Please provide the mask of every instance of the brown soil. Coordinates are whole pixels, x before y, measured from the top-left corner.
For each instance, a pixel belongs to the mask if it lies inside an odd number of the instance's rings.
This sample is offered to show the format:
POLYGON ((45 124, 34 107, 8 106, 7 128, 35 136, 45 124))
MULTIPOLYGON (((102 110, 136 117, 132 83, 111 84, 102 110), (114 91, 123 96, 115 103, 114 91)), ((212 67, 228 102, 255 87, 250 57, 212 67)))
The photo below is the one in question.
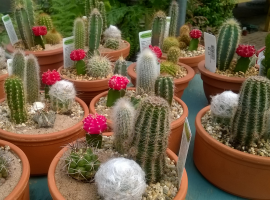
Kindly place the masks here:
MULTIPOLYGON (((111 52, 116 51, 116 50, 107 48, 103 47, 105 46, 100 45, 99 49, 98 49, 100 53, 109 52, 111 52)), ((126 43, 123 41, 121 41, 118 49, 117 50, 122 50, 123 49, 127 47, 128 45, 128 43, 126 43)))
POLYGON ((25 49, 25 47, 22 41, 20 41, 18 42, 13 45, 15 49, 19 49, 27 51, 48 51, 60 48, 64 47, 63 46, 62 42, 59 44, 53 45, 49 44, 45 44, 45 50, 43 50, 43 48, 39 45, 37 45, 33 47, 29 50, 30 49, 25 49))

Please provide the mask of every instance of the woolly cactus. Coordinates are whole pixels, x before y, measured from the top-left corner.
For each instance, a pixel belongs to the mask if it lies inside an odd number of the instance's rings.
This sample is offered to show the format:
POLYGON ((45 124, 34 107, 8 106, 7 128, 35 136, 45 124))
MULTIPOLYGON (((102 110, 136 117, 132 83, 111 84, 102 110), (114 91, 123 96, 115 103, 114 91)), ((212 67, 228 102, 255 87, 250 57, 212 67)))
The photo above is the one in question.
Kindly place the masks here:
POLYGON ((109 81, 108 86, 109 84, 109 89, 108 93, 106 106, 109 107, 113 106, 114 104, 117 100, 125 95, 125 90, 129 82, 128 78, 120 75, 114 75, 109 81))
POLYGON ((174 77, 175 77, 178 70, 178 65, 175 64, 169 61, 162 61, 160 65, 160 71, 163 75, 163 73, 168 74, 174 77))
POLYGON ((7 179, 9 175, 10 159, 6 154, 5 151, 0 148, 0 178, 7 179))
POLYGON ((159 76, 155 83, 155 95, 163 98, 170 104, 168 105, 172 105, 172 102, 174 94, 174 85, 173 78, 169 77, 165 77, 159 76))
POLYGON ((197 29, 193 29, 190 33, 190 37, 192 38, 189 45, 189 49, 187 50, 192 51, 193 51, 198 49, 199 39, 201 37, 202 33, 201 31, 197 29))
POLYGON ((97 55, 95 55, 89 59, 86 68, 86 73, 90 76, 96 78, 107 78, 112 72, 111 62, 105 57, 97 55))
POLYGON ((254 46, 246 45, 239 45, 237 49, 236 48, 236 52, 240 57, 237 61, 237 63, 235 67, 234 71, 237 72, 241 71, 245 73, 248 69, 250 65, 251 59, 251 58, 255 53, 256 50, 255 50, 254 46))
MULTIPOLYGON (((191 38, 189 34, 187 35, 188 34, 184 34, 178 37, 178 39, 179 43, 183 42, 185 45, 186 46, 189 46, 191 41, 191 38)), ((182 45, 184 46, 183 44, 182 45)))
POLYGON ((51 109, 57 113, 68 113, 71 111, 72 105, 76 96, 75 88, 74 87, 73 83, 70 82, 65 80, 60 80, 62 81, 58 81, 53 85, 52 85, 49 91, 49 94, 51 102, 51 109))
POLYGON ((77 50, 73 50, 70 55, 71 60, 76 61, 75 68, 76 66, 77 75, 85 75, 86 73, 85 63, 83 59, 84 59, 86 55, 85 54, 84 50, 82 49, 75 49, 77 50))
POLYGON ((60 44, 62 41, 62 35, 53 28, 52 30, 48 31, 46 35, 44 37, 46 41, 47 44, 56 45, 56 44, 60 44))
POLYGON ((85 23, 82 18, 77 18, 74 22, 73 34, 74 36, 74 46, 75 44, 74 48, 77 49, 84 49, 86 36, 85 31, 85 23))
POLYGON ((153 46, 157 46, 162 47, 164 37, 166 22, 166 16, 164 12, 160 11, 156 12, 158 13, 155 13, 152 25, 152 34, 151 45, 153 46))
POLYGON ((224 91, 223 93, 219 94, 216 95, 212 97, 211 106, 210 108, 212 116, 215 122, 220 123, 224 125, 229 125, 230 123, 235 110, 238 104, 238 102, 239 96, 231 91, 224 91))
POLYGON ((265 57, 263 61, 262 60, 263 67, 264 65, 263 74, 266 76, 270 79, 270 76, 267 76, 270 72, 269 68, 270 70, 270 34, 268 34, 265 39, 265 48, 266 46, 264 53, 265 57))
POLYGON ((35 56, 31 54, 27 57, 26 62, 26 64, 24 81, 24 85, 26 93, 26 99, 28 103, 33 103, 37 101, 38 101, 39 97, 40 83, 40 76, 39 78, 40 69, 39 65, 35 56))
POLYGON ((104 47, 107 48, 111 49, 116 50, 119 48, 119 40, 114 38, 109 38, 105 40, 105 42, 104 47))
POLYGON ((98 10, 98 9, 95 8, 91 13, 89 18, 88 35, 89 48, 88 55, 93 55, 95 51, 99 48, 102 31, 103 24, 102 17, 98 10))
POLYGON ((55 112, 50 110, 51 111, 46 112, 42 110, 37 112, 36 113, 33 117, 33 120, 37 123, 39 128, 46 128, 53 127, 55 122, 56 117, 56 113, 55 112))
POLYGON ((139 95, 145 93, 149 94, 154 93, 154 88, 155 82, 157 78, 159 75, 157 71, 158 66, 157 65, 157 58, 155 54, 148 48, 146 48, 138 55, 137 62, 136 71, 137 75, 136 88, 136 93, 139 95))
POLYGON ((5 69, 6 69, 7 65, 6 62, 5 51, 1 46, 0 48, 0 70, 5 69))
POLYGON ((166 100, 160 97, 151 96, 143 99, 140 104, 135 118, 135 122, 133 134, 131 138, 132 143, 129 152, 130 156, 139 164, 146 173, 146 179, 148 183, 154 183, 159 181, 164 173, 165 163, 166 150, 170 131, 170 107, 166 100))
POLYGON ((137 200, 141 199, 144 192, 146 188, 145 177, 145 173, 141 168, 135 161, 124 158, 114 158, 101 165, 95 176, 95 181, 97 185, 98 189, 98 193, 106 200, 137 200))
POLYGON ((127 63, 123 57, 121 55, 117 61, 116 61, 114 69, 114 74, 118 74, 123 76, 127 76, 127 63))
POLYGON ((176 35, 177 24, 178 18, 178 8, 179 10, 178 3, 174 0, 171 2, 170 9, 170 18, 171 16, 169 31, 169 36, 171 36, 175 37, 176 35))
POLYGON ((179 42, 178 42, 177 38, 173 37, 168 37, 164 39, 162 50, 164 53, 167 53, 170 48, 174 46, 178 47, 179 46, 179 42))
POLYGON ((113 121, 114 141, 114 147, 119 153, 124 154, 126 153, 128 148, 129 148, 128 143, 129 145, 128 138, 130 137, 133 130, 135 113, 135 110, 131 102, 124 98, 120 98, 115 104, 113 108, 112 114, 113 116, 113 121))
POLYGON ((41 26, 46 26, 47 30, 49 31, 53 29, 53 25, 51 17, 47 14, 45 13, 41 13, 43 14, 40 14, 37 21, 38 21, 38 25, 41 26))
POLYGON ((107 24, 106 11, 104 3, 101 1, 99 2, 98 3, 98 11, 99 9, 101 16, 102 14, 103 26, 103 30, 104 32, 107 28, 107 24))
POLYGON ((25 60, 25 56, 24 52, 20 50, 16 50, 13 55, 12 68, 12 74, 18 77, 22 80, 24 80, 24 76, 25 66, 26 65, 25 60))
POLYGON ((121 32, 116 26, 110 25, 109 28, 106 29, 103 34, 103 37, 105 41, 109 38, 111 38, 118 39, 120 42, 121 38, 121 32))
POLYGON ((17 124, 19 124, 23 123, 27 121, 27 115, 25 103, 25 97, 24 92, 23 83, 21 79, 15 76, 11 76, 6 79, 4 84, 5 92, 7 95, 7 101, 10 111, 10 117, 13 122, 17 124))
POLYGON ((234 19, 229 19, 223 23, 219 30, 218 38, 217 43, 217 68, 220 70, 224 71, 229 68, 239 42, 240 41, 241 31, 239 23, 234 19))
POLYGON ((50 86, 56 83, 56 82, 61 80, 60 75, 56 70, 50 71, 48 68, 48 71, 43 73, 42 76, 42 83, 45 84, 45 98, 49 99, 49 90, 50 86))
POLYGON ((181 50, 177 47, 171 47, 168 52, 167 56, 167 60, 175 64, 178 63, 179 58, 181 55, 181 50))
POLYGON ((239 101, 238 106, 232 120, 232 125, 231 132, 233 136, 235 144, 249 146, 251 143, 256 141, 261 138, 266 137, 269 139, 269 136, 267 128, 269 125, 269 118, 265 119, 268 115, 265 113, 269 112, 270 104, 270 81, 266 78, 259 76, 253 76, 255 77, 250 77, 245 80, 240 91, 239 97, 239 101), (263 123, 268 120, 267 124, 263 123))

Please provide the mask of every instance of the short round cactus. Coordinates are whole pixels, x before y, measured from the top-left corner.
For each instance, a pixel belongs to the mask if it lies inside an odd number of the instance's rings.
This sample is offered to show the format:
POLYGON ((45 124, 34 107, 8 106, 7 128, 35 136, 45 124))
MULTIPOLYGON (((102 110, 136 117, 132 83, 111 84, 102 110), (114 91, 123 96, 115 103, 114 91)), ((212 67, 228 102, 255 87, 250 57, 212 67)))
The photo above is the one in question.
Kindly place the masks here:
POLYGON ((187 44, 184 42, 180 41, 179 43, 179 47, 182 51, 183 50, 187 48, 187 44))
POLYGON ((52 30, 48 31, 46 35, 44 37, 46 41, 47 44, 55 45, 56 44, 60 44, 62 41, 62 35, 53 28, 52 30))
POLYGON ((111 49, 116 50, 119 48, 119 40, 114 38, 109 38, 105 40, 105 42, 104 47, 107 48, 111 49))
POLYGON ((164 39, 163 44, 162 51, 165 53, 167 53, 170 48, 174 46, 178 47, 179 46, 179 42, 178 42, 177 38, 173 37, 168 37, 164 39))
POLYGON ((86 71, 87 75, 96 78, 107 78, 112 72, 111 62, 110 62, 108 58, 102 56, 96 55, 95 55, 89 59, 86 67, 86 71))
POLYGON ((185 34, 183 35, 182 35, 178 37, 178 41, 181 42, 185 43, 187 47, 190 43, 191 39, 189 35, 185 34))
POLYGON ((167 60, 171 62, 176 64, 177 62, 178 64, 178 60, 181 55, 181 50, 177 47, 171 47, 168 52, 167 56, 167 60))
POLYGON ((118 39, 120 42, 121 38, 121 32, 116 26, 110 25, 109 28, 108 28, 104 31, 103 36, 105 41, 109 38, 111 38, 118 39))
POLYGON ((179 33, 180 31, 180 37, 182 35, 189 34, 190 30, 189 26, 187 25, 182 25, 180 28, 179 33))

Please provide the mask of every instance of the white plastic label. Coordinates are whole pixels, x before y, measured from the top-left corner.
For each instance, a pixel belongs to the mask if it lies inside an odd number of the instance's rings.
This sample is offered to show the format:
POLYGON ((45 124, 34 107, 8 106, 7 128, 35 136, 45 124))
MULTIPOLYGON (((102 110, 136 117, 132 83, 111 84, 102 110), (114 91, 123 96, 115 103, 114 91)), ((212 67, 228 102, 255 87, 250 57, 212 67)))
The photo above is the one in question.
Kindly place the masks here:
POLYGON ((9 37, 11 44, 14 45, 17 41, 18 43, 18 38, 15 31, 13 24, 9 15, 6 15, 2 17, 2 20, 3 22, 9 37))
POLYGON ((215 36, 208 33, 204 32, 205 51, 205 67, 210 71, 214 73, 216 70, 216 38, 215 36))
POLYGON ((68 68, 73 66, 74 64, 74 60, 73 62, 70 58, 70 53, 75 49, 74 44, 74 36, 70 36, 72 37, 64 38, 63 41, 63 48, 64 64, 64 68, 68 68))
POLYGON ((259 57, 257 63, 260 67, 259 68, 259 74, 260 76, 264 76, 263 72, 264 70, 264 64, 263 66, 262 61, 265 57, 263 54, 261 57, 259 53, 259 57))
POLYGON ((7 62, 7 70, 10 77, 12 74, 12 59, 8 59, 7 62))
POLYGON ((140 47, 140 51, 141 51, 146 48, 149 47, 150 43, 151 45, 152 30, 148 30, 148 31, 139 32, 139 37, 140 47))
POLYGON ((183 130, 182 135, 181 143, 178 156, 177 166, 177 170, 179 181, 179 188, 180 188, 182 177, 185 166, 188 150, 192 135, 189 124, 188 120, 186 117, 183 130))
POLYGON ((171 17, 166 17, 166 24, 164 36, 164 39, 168 37, 169 33, 170 23, 171 17))

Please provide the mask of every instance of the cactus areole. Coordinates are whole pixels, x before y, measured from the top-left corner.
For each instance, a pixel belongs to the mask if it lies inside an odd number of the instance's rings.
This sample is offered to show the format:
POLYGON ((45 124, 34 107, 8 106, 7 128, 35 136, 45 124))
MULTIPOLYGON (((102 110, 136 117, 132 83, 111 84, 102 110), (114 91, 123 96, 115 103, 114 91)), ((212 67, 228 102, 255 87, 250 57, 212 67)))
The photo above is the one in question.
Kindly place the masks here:
POLYGON ((245 73, 249 67, 250 61, 250 56, 251 58, 254 54, 256 50, 255 50, 254 46, 248 45, 239 45, 237 49, 236 48, 236 52, 240 57, 237 61, 236 67, 235 67, 234 71, 237 72, 241 71, 245 73))
POLYGON ((202 33, 200 30, 196 29, 193 30, 189 32, 191 33, 189 34, 192 39, 191 40, 189 46, 189 50, 192 51, 197 50, 199 42, 199 38, 201 37, 202 33))

